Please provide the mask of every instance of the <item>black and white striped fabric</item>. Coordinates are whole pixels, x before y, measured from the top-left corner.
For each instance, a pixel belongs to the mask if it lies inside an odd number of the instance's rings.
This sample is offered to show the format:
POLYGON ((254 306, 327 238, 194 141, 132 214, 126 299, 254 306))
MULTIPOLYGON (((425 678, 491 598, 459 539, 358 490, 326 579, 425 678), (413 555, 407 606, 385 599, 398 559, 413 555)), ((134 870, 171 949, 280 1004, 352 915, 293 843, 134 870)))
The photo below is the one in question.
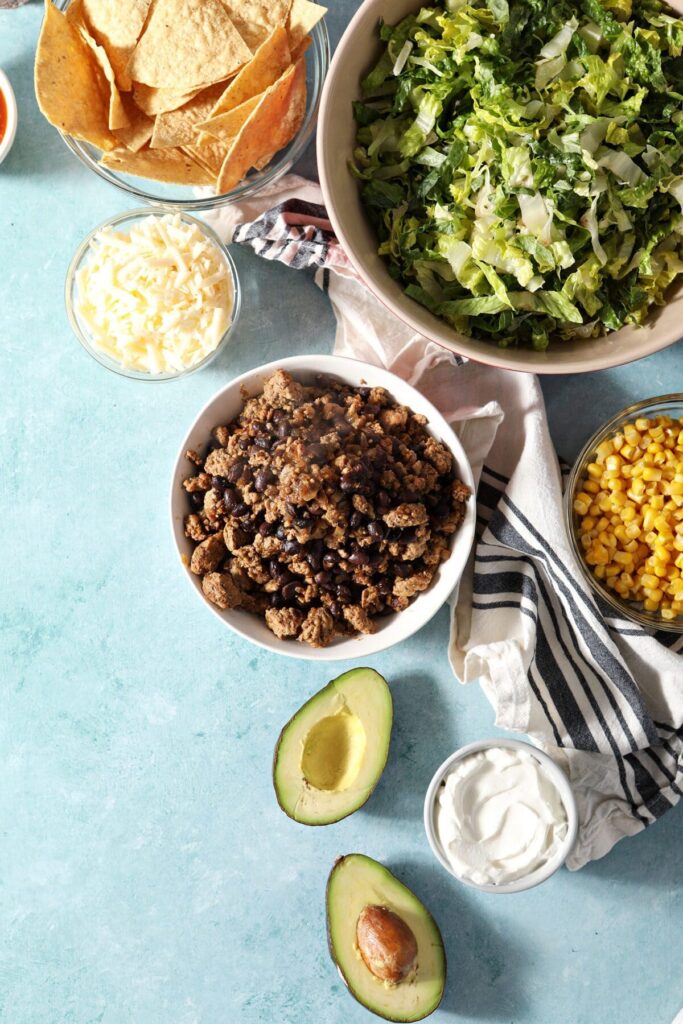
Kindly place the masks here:
POLYGON ((246 209, 231 208, 212 219, 221 236, 252 248, 259 256, 302 269, 316 269, 316 282, 328 291, 338 320, 335 352, 388 367, 424 391, 458 431, 478 479, 478 535, 471 573, 462 583, 454 606, 449 654, 456 675, 464 683, 479 681, 494 707, 498 726, 527 734, 562 763, 572 780, 581 819, 579 839, 568 865, 575 868, 606 853, 616 841, 651 824, 680 799, 683 776, 683 639, 667 633, 650 634, 599 602, 583 582, 566 537, 562 515, 562 474, 551 443, 538 379, 467 362, 414 334, 375 300, 356 277, 333 232, 316 185, 290 175, 258 205, 253 199, 246 209))

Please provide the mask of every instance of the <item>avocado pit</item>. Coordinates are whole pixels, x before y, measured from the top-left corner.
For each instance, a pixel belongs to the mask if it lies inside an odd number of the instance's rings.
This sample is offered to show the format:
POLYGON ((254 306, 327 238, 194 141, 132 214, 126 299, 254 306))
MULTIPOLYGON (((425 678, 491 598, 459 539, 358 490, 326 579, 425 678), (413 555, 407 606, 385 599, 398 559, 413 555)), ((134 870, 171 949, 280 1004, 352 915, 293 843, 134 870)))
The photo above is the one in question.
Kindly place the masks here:
POLYGON ((362 959, 370 972, 380 980, 396 984, 402 981, 412 970, 417 956, 417 941, 411 929, 401 917, 386 906, 366 905, 359 916, 356 928, 356 942, 362 959))

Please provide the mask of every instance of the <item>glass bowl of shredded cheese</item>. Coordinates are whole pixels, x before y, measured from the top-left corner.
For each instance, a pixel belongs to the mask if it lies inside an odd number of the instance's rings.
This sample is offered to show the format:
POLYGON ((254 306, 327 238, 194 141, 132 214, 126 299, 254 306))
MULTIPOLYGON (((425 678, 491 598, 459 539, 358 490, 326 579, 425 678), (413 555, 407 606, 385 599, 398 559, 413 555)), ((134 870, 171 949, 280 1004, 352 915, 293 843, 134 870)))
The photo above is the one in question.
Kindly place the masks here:
POLYGON ((573 467, 566 486, 564 507, 567 531, 581 571, 598 596, 622 616, 644 627, 683 634, 683 394, 672 394, 635 403, 609 420, 585 445, 573 467))
POLYGON ((214 359, 228 341, 240 310, 240 289, 235 266, 225 245, 205 223, 187 214, 145 208, 120 213, 97 226, 81 243, 68 268, 65 290, 66 307, 71 326, 84 348, 104 367, 129 378, 158 381, 176 379, 198 371, 214 359))

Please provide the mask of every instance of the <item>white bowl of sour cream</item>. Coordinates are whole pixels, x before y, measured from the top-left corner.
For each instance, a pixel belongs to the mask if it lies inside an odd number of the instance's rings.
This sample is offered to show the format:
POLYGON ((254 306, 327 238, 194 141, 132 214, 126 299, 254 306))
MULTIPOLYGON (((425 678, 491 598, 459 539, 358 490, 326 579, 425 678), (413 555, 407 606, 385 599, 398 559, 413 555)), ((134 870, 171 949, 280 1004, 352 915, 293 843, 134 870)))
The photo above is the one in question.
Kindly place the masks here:
POLYGON ((485 892, 512 893, 527 890, 546 880, 564 863, 576 840, 578 821, 576 802, 568 778, 549 756, 529 743, 506 739, 490 739, 466 745, 447 758, 434 775, 426 794, 424 809, 425 830, 433 853, 444 868, 465 884, 485 892))

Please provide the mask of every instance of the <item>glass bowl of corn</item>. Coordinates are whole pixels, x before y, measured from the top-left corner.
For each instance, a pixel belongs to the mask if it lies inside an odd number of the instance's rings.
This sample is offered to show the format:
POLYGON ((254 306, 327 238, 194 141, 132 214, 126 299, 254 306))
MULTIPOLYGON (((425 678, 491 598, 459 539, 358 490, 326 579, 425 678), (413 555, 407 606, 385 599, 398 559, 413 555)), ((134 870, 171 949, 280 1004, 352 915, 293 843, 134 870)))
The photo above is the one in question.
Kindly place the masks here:
POLYGON ((683 633, 683 394, 673 394, 636 403, 613 417, 588 441, 574 464, 565 489, 565 518, 568 534, 582 572, 597 594, 622 615, 646 627, 683 633))

